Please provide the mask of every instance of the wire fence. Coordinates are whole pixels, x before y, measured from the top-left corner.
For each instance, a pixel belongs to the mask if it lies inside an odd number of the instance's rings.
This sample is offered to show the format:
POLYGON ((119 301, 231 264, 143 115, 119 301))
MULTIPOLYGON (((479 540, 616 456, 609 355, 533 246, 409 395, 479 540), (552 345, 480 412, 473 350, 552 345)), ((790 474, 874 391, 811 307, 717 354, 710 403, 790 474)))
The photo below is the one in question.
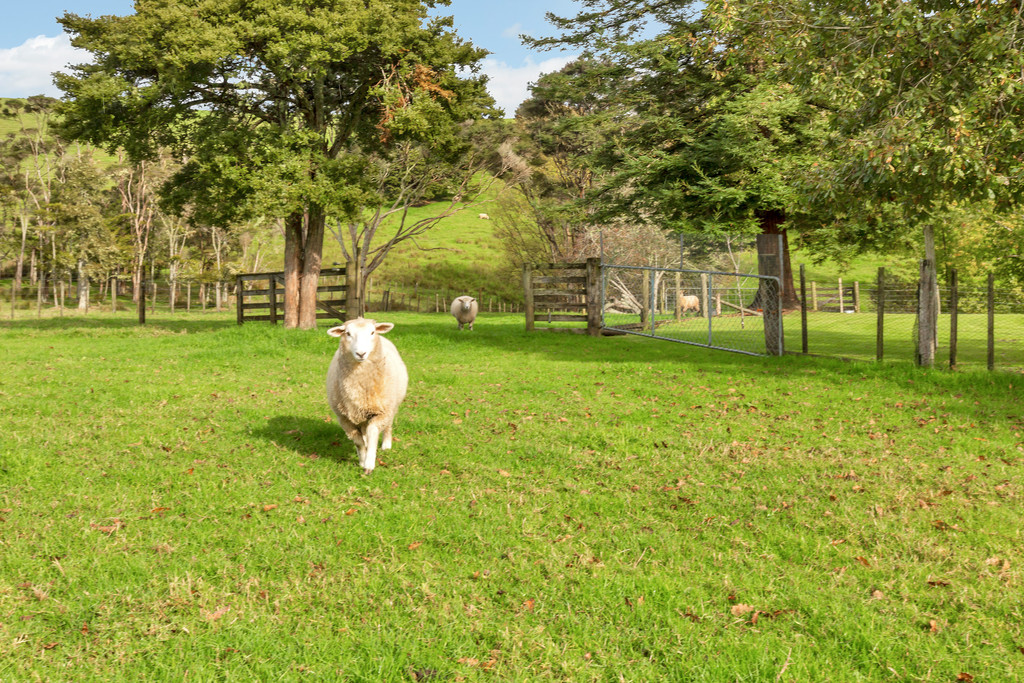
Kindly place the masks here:
MULTIPOLYGON (((918 288, 904 283, 894 286, 887 286, 883 280, 866 283, 854 281, 806 281, 801 282, 805 307, 787 311, 784 316, 786 351, 859 360, 915 360, 917 352, 918 288)), ((1017 289, 955 285, 955 272, 951 272, 950 283, 940 284, 935 363, 940 367, 995 369, 1024 372, 1024 297, 1017 289)))
POLYGON ((749 354, 773 354, 777 352, 781 329, 779 316, 770 313, 778 308, 779 281, 772 277, 724 272, 604 265, 603 270, 603 326, 610 330, 749 354), (777 302, 774 309, 768 306, 768 302, 777 302))
MULTIPOLYGON (((85 313, 102 311, 115 312, 137 310, 137 304, 134 295, 134 285, 130 279, 112 278, 103 280, 90 280, 87 286, 81 288, 76 280, 24 282, 17 288, 11 280, 0 286, 0 310, 12 318, 20 316, 85 313)), ((224 311, 231 309, 231 293, 234 283, 221 281, 170 280, 158 280, 144 282, 145 298, 148 308, 167 312, 224 311)))
MULTIPOLYGON (((136 313, 138 308, 133 292, 133 284, 130 279, 111 278, 102 280, 90 280, 86 296, 81 296, 78 282, 70 279, 32 283, 26 280, 17 288, 11 279, 0 283, 0 316, 11 318, 72 315, 103 311, 136 313)), ((237 283, 234 278, 225 281, 180 279, 174 282, 161 278, 144 281, 146 308, 150 314, 172 314, 180 312, 232 312, 237 304, 237 283)), ((522 303, 486 293, 449 290, 428 290, 417 287, 405 287, 389 284, 377 287, 372 281, 366 293, 366 311, 375 313, 397 311, 448 313, 452 299, 468 294, 477 297, 481 312, 509 313, 522 311, 522 303)), ((344 284, 344 278, 325 276, 320 284, 344 284)), ((252 301, 260 301, 267 297, 254 297, 252 301)))

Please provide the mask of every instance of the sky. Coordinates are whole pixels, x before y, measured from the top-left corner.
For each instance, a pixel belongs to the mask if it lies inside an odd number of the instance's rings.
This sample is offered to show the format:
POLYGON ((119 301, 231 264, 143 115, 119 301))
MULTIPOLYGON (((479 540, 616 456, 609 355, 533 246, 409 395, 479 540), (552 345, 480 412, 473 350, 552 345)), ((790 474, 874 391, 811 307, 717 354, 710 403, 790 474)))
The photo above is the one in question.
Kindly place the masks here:
MULTIPOLYGON (((519 104, 528 97, 528 85, 544 73, 556 71, 572 59, 573 55, 555 50, 543 52, 529 50, 520 42, 519 34, 541 36, 553 33, 552 27, 544 20, 547 11, 562 15, 574 15, 578 10, 574 0, 515 0, 511 2, 495 2, 491 0, 452 0, 451 5, 441 13, 453 16, 458 34, 493 53, 482 62, 483 71, 490 77, 489 89, 498 104, 510 118, 519 104)), ((83 16, 124 15, 133 12, 132 0, 14 0, 5 7, 3 20, 0 24, 0 97, 24 97, 40 94, 58 97, 62 94, 52 83, 52 72, 62 70, 69 64, 88 61, 88 55, 73 48, 56 19, 66 11, 83 16)))

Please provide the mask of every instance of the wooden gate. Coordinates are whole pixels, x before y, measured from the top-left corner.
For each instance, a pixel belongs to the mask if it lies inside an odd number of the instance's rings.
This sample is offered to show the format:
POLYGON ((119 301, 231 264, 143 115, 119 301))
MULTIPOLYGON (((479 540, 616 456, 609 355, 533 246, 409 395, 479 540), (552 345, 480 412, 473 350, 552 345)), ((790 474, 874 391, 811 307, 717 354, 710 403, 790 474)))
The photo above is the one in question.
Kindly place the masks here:
POLYGON ((590 258, 584 263, 554 263, 524 266, 523 277, 526 324, 527 331, 542 329, 559 332, 583 333, 598 337, 601 333, 601 266, 599 258, 590 258), (585 323, 585 327, 536 327, 537 322, 576 322, 585 323))
MULTIPOLYGON (((239 325, 247 321, 269 321, 274 325, 284 316, 284 272, 269 272, 267 273, 241 274, 236 277, 237 289, 237 321, 239 325), (245 283, 254 283, 254 288, 246 290, 245 283)), ((346 292, 346 268, 332 268, 320 270, 320 283, 317 288, 317 308, 322 310, 316 314, 316 319, 330 319, 345 320, 346 292), (321 299, 321 294, 327 294, 325 298, 321 299)))

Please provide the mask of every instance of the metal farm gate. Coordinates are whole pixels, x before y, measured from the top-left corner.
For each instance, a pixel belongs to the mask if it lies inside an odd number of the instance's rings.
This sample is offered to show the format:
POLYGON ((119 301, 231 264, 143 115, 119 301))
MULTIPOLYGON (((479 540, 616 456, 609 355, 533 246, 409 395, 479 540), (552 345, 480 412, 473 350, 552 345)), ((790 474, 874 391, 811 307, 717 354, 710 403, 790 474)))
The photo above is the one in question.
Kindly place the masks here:
POLYGON ((783 334, 781 308, 781 281, 779 277, 738 273, 603 264, 601 290, 602 327, 605 332, 632 334, 753 355, 781 355, 783 351, 783 334))

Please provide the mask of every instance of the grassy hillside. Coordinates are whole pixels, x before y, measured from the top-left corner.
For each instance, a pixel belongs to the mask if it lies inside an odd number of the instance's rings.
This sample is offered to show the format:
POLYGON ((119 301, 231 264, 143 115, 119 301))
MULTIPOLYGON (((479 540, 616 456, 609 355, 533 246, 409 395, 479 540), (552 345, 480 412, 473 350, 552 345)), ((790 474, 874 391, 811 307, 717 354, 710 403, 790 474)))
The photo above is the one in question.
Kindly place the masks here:
MULTIPOLYGON (((520 275, 508 265, 501 245, 494 234, 492 221, 478 218, 479 213, 487 213, 491 204, 485 201, 444 219, 421 238, 402 243, 393 250, 386 261, 372 276, 372 290, 376 292, 391 285, 410 292, 418 285, 421 290, 447 292, 452 295, 485 293, 509 301, 522 300, 520 275)), ((409 222, 437 214, 448 205, 444 202, 410 209, 409 222)), ((342 260, 340 247, 332 236, 325 238, 324 261, 326 265, 342 260)), ((390 233, 383 230, 378 242, 390 238, 390 233)))
POLYGON ((1010 681, 1024 679, 1020 601, 1024 563, 1020 383, 1013 375, 921 371, 910 366, 746 357, 633 337, 595 338, 524 332, 521 316, 487 316, 473 333, 459 333, 448 317, 399 313, 391 336, 410 367, 411 387, 396 428, 396 445, 366 478, 324 400, 323 379, 335 344, 324 333, 235 324, 230 314, 155 320, 144 327, 102 316, 0 325, 6 364, 0 400, 0 680, 667 681, 1010 681))
MULTIPOLYGON (((0 139, 5 139, 11 136, 21 136, 24 129, 35 130, 40 124, 40 120, 36 115, 19 111, 15 117, 0 117, 0 139)), ((70 153, 78 153, 86 149, 90 149, 97 163, 102 167, 109 167, 118 162, 117 157, 99 149, 89 147, 80 143, 71 142, 68 147, 70 153)), ((0 107, 5 102, 12 101, 17 102, 24 101, 14 98, 0 98, 0 107)))

